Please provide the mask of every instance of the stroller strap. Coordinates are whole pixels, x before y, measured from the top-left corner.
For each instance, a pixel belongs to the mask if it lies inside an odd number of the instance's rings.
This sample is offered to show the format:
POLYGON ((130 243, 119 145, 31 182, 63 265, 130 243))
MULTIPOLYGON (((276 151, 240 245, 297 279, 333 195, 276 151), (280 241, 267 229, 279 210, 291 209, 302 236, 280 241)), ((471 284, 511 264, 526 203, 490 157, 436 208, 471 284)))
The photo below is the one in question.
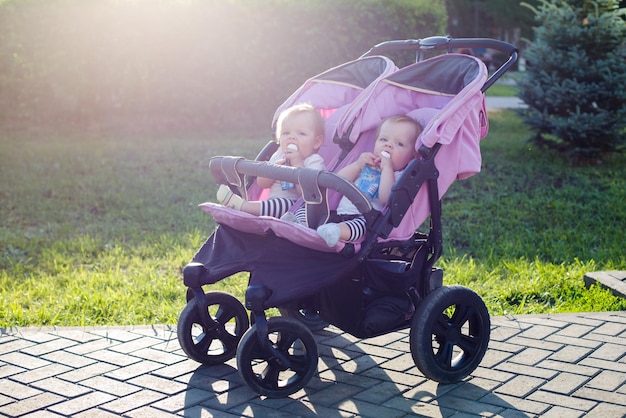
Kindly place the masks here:
POLYGON ((244 175, 238 172, 237 167, 238 162, 245 159, 242 157, 223 156, 218 158, 212 157, 210 161, 209 167, 212 175, 218 184, 226 184, 233 185, 240 188, 244 185, 244 175))
POLYGON ((226 157, 222 159, 221 169, 224 175, 229 183, 238 187, 243 187, 243 176, 238 173, 236 169, 237 163, 244 158, 230 157, 226 157))
POLYGON ((321 204, 323 200, 322 192, 318 182, 318 177, 320 172, 316 170, 298 170, 298 180, 300 187, 301 185, 303 200, 308 204, 321 204))
POLYGON ((329 207, 327 197, 327 189, 320 187, 319 180, 320 171, 306 169, 302 169, 298 171, 298 181, 302 191, 302 197, 305 203, 307 223, 309 227, 316 228, 326 222, 329 216, 329 207))

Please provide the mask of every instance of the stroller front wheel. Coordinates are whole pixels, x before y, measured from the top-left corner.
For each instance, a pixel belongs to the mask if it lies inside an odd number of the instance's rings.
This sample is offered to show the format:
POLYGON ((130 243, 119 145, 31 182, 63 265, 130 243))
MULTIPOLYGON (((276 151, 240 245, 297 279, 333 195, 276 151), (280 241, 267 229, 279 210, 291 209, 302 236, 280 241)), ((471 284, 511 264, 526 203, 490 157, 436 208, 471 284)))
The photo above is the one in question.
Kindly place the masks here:
POLYGON ((410 333, 410 346, 413 359, 419 370, 428 378, 445 384, 458 382, 474 371, 479 365, 487 350, 490 333, 490 320, 488 311, 482 299, 471 289, 461 286, 444 286, 433 291, 420 303, 413 317, 410 333))
POLYGON ((177 335, 180 346, 189 358, 201 363, 209 365, 221 364, 235 357, 238 344, 242 336, 249 326, 249 320, 245 308, 239 300, 229 294, 221 292, 210 292, 204 295, 204 302, 191 299, 183 309, 180 314, 177 326, 177 335))
POLYGON ((267 322, 269 344, 261 344, 261 338, 258 334, 257 325, 252 326, 244 335, 241 340, 237 351, 237 367, 243 381, 259 394, 272 398, 279 398, 286 397, 296 392, 304 387, 312 377, 317 369, 318 359, 318 349, 312 333, 306 326, 297 320, 283 317, 271 317, 267 322))

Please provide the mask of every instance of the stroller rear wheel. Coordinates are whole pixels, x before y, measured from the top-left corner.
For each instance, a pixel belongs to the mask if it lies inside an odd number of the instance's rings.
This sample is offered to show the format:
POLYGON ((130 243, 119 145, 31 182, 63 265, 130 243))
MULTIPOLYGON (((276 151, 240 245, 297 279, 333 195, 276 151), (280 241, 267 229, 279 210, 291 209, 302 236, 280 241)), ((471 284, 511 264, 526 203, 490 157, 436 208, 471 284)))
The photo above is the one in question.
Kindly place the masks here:
POLYGON ((428 378, 443 383, 453 383, 462 380, 477 368, 485 354, 488 346, 490 331, 490 320, 488 311, 482 299, 472 290, 462 286, 444 286, 433 291, 420 303, 413 318, 410 333, 410 346, 413 359, 419 370, 428 378))
POLYGON ((181 312, 177 326, 177 335, 181 347, 188 357, 198 362, 209 365, 221 364, 235 357, 238 344, 242 336, 249 326, 249 321, 246 310, 240 301, 227 293, 217 292, 210 292, 204 295, 204 302, 198 301, 194 298, 188 302, 181 312))
POLYGON ((312 377, 317 369, 318 357, 317 345, 311 332, 307 327, 297 320, 281 317, 272 317, 267 320, 268 333, 267 340, 260 336, 257 328, 258 324, 254 325, 245 333, 240 342, 237 352, 237 367, 242 378, 253 390, 262 395, 272 398, 280 398, 289 396, 304 387, 312 377))

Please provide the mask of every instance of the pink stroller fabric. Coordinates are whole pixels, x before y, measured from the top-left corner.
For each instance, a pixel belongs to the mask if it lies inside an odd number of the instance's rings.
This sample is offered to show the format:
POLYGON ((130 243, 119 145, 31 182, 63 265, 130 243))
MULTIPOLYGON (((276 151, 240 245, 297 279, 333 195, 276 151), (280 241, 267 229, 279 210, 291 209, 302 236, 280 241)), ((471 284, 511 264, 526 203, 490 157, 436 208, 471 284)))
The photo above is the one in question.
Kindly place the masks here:
MULTIPOLYGON (((276 116, 285 108, 297 103, 310 103, 319 108, 327 116, 326 139, 320 152, 328 168, 337 170, 355 160, 361 153, 372 149, 376 130, 382 120, 394 114, 409 114, 425 127, 416 147, 424 146, 431 147, 437 143, 442 145, 434 161, 440 173, 437 182, 441 197, 456 179, 465 179, 479 172, 481 165, 479 141, 487 135, 488 125, 483 93, 481 89, 487 78, 487 69, 480 60, 472 56, 457 54, 444 54, 397 70, 390 61, 382 57, 367 57, 330 70, 309 80, 299 89, 276 111, 276 116), (330 73, 337 69, 355 68, 359 65, 369 65, 377 68, 378 76, 365 85, 330 77, 330 73), (347 139, 355 145, 342 161, 341 149, 334 141, 335 137, 347 139)), ((314 229, 273 218, 252 216, 214 203, 203 203, 200 207, 214 217, 218 223, 228 225, 238 230, 263 235, 270 231, 299 245, 320 251, 339 252, 345 247, 342 241, 330 249, 318 236, 314 229)), ((426 185, 419 190, 413 203, 398 227, 393 229, 387 240, 402 240, 410 238, 418 227, 428 218, 430 211, 426 185)), ((329 190, 330 209, 335 209, 341 196, 336 192, 329 190)), ((261 195, 261 191, 253 186, 248 191, 249 200, 261 195)), ((354 249, 360 248, 357 242, 354 249)))
MULTIPOLYGON (((350 140, 357 143, 351 154, 358 155, 362 152, 373 149, 374 136, 379 123, 387 117, 396 114, 407 114, 421 123, 424 129, 416 145, 417 149, 423 145, 430 147, 439 142, 442 146, 435 159, 435 164, 439 170, 438 186, 439 196, 443 195, 455 180, 468 178, 480 171, 482 161, 478 142, 488 134, 488 123, 483 94, 480 90, 489 75, 485 66, 477 57, 459 54, 445 54, 408 66, 378 82, 363 106, 344 116, 337 129, 339 135, 350 133, 350 140)), ((423 223, 430 213, 426 188, 422 187, 400 225, 393 230, 388 239, 401 240, 410 238, 415 230, 423 223)), ((351 161, 347 159, 339 167, 345 166, 351 161)))
MULTIPOLYGON (((370 94, 366 93, 381 79, 395 72, 397 68, 389 58, 380 56, 374 56, 358 59, 332 68, 309 79, 276 109, 272 122, 273 131, 277 120, 282 111, 296 104, 307 103, 319 109, 325 119, 325 140, 319 152, 329 169, 328 162, 335 159, 337 154, 341 151, 340 147, 333 141, 339 119, 347 112, 359 105, 357 99, 370 94)), ((259 199, 263 193, 254 183, 247 193, 250 200, 259 199)))

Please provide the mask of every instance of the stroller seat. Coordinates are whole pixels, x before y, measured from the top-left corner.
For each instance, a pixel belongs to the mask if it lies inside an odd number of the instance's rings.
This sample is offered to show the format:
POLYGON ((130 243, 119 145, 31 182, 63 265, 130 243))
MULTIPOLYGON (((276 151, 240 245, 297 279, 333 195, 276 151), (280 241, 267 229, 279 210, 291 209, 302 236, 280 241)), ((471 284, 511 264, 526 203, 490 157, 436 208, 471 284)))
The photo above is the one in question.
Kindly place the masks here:
MULTIPOLYGON (((261 235, 266 235, 270 230, 276 235, 286 239, 297 245, 324 252, 342 252, 346 247, 346 242, 340 241, 332 247, 327 246, 314 229, 307 226, 267 216, 256 216, 211 202, 206 202, 199 205, 202 210, 212 215, 219 225, 228 225, 239 231, 261 235)), ((441 109, 429 108, 420 108, 406 114, 413 118, 424 127, 439 113, 441 109)), ((321 219, 316 219, 311 222, 320 225, 327 216, 333 203, 325 199, 311 199, 307 202, 303 199, 302 204, 307 204, 311 207, 324 206, 319 211, 321 219)), ((367 213, 372 210, 370 202, 363 195, 359 194, 353 198, 360 201, 357 205, 362 208, 361 213, 367 213)), ((305 194, 319 196, 325 193, 321 191, 322 187, 316 182, 311 186, 315 191, 307 193, 306 186, 302 185, 305 194)), ((350 252, 359 252, 361 239, 351 245, 350 252)), ((337 180, 334 188, 350 187, 337 180)), ((425 218, 431 212, 426 206, 426 215, 418 215, 425 218)), ((335 195, 334 204, 335 209, 338 201, 335 195)), ((215 160, 214 167, 222 160, 215 160)), ((214 170, 220 171, 225 169, 221 167, 214 170)), ((296 178, 300 177, 296 173, 296 178)))
MULTIPOLYGON (((477 58, 460 54, 447 54, 414 64, 377 79, 350 103, 342 106, 340 112, 334 112, 327 124, 327 136, 322 153, 328 168, 338 170, 357 159, 361 152, 372 150, 376 130, 381 121, 387 117, 401 113, 411 116, 423 125, 424 129, 415 148, 439 146, 435 159, 438 193, 441 197, 455 180, 468 178, 480 171, 481 161, 479 141, 486 136, 488 128, 483 94, 480 90, 487 78, 486 66, 477 58), (432 80, 431 74, 444 74, 447 78, 432 80)), ((414 179, 404 179, 405 185, 398 184, 387 207, 394 210, 392 228, 385 227, 386 232, 380 235, 380 241, 410 239, 414 232, 430 215, 431 208, 426 187, 421 187, 425 178, 414 184, 414 179), (405 194, 400 202, 399 190, 405 194)), ((199 205, 220 223, 225 223, 236 229, 243 228, 249 232, 255 229, 265 234, 271 227, 276 234, 297 244, 321 251, 344 251, 346 242, 339 242, 331 248, 326 247, 322 240, 312 231, 272 220, 258 219, 258 229, 250 226, 255 220, 230 209, 209 203, 199 205)), ((305 198, 294 205, 294 211, 301 205, 307 205, 307 212, 313 213, 308 225, 315 228, 326 220, 329 211, 336 208, 341 197, 350 186, 337 180, 335 188, 325 189, 316 183, 302 186, 305 191, 305 198), (336 190, 341 185, 343 192, 336 190), (313 190, 307 196, 306 190, 313 190)), ((287 181, 299 181, 299 173, 307 170, 282 167, 263 168, 268 176, 287 181)), ((232 167, 219 157, 211 160, 211 171, 218 182, 227 182, 235 176, 228 171, 232 167)), ((367 203, 360 203, 362 214, 366 215, 373 210, 367 203)), ((359 252, 361 241, 350 244, 350 251, 359 252)), ((249 172, 240 166, 242 172, 256 173, 250 164, 249 172)), ((368 218, 375 219, 378 213, 372 213, 368 218)), ((242 177, 236 186, 245 184, 242 177)), ((353 197, 359 200, 365 199, 363 195, 353 197)), ((240 189, 240 194, 245 195, 248 191, 240 189)), ((294 103, 293 96, 288 103, 294 103)))

